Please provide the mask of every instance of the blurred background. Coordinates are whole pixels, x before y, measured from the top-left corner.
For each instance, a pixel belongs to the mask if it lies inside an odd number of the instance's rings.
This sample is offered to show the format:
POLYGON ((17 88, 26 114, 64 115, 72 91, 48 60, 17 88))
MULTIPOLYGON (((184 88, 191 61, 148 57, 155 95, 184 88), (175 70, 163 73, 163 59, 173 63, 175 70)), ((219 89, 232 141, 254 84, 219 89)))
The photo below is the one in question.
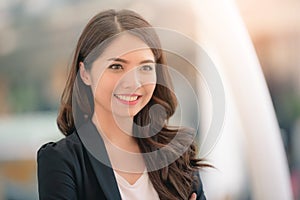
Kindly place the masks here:
MULTIPOLYGON (((38 199, 37 192, 36 169, 36 151, 44 142, 55 141, 63 137, 56 127, 56 117, 59 104, 59 99, 66 80, 67 72, 77 40, 83 28, 89 19, 98 12, 107 8, 127 8, 136 10, 154 25, 175 29, 191 37, 195 36, 197 20, 194 20, 197 9, 190 9, 194 5, 192 0, 184 3, 176 3, 170 0, 160 1, 155 1, 145 4, 141 1, 127 0, 118 1, 76 0, 0 0, 0 7, 0 167, 0 199, 8 200, 27 200, 38 199), (160 13, 164 13, 163 18, 160 13)), ((287 159, 294 199, 300 199, 300 60, 298 54, 300 50, 300 2, 295 0, 236 0, 235 3, 244 22, 256 51, 272 100, 276 114, 287 159)), ((216 190, 215 193, 224 193, 214 199, 252 199, 248 172, 244 169, 243 188, 238 192, 243 194, 235 194, 235 190, 230 191, 216 190)))

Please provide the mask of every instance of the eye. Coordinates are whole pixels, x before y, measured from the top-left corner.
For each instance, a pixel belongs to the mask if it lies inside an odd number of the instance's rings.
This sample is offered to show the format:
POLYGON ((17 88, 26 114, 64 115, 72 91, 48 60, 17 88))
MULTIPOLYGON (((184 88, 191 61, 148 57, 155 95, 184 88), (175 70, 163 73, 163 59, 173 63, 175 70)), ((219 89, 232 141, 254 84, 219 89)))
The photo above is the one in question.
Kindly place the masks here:
POLYGON ((145 71, 153 71, 154 70, 154 66, 148 65, 144 65, 140 67, 140 70, 145 71))
POLYGON ((113 64, 111 65, 107 68, 114 70, 122 70, 123 68, 124 67, 120 64, 113 64))

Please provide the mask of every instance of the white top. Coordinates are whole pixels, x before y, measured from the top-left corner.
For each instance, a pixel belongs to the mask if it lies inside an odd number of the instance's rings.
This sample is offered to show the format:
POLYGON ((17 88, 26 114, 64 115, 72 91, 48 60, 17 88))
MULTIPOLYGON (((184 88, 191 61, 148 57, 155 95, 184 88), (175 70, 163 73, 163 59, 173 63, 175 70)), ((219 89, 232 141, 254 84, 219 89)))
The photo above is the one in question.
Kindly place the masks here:
POLYGON ((114 171, 118 186, 121 196, 122 200, 141 200, 139 199, 148 200, 159 200, 159 197, 150 180, 147 172, 144 172, 140 178, 132 185, 124 178, 115 171, 114 171))

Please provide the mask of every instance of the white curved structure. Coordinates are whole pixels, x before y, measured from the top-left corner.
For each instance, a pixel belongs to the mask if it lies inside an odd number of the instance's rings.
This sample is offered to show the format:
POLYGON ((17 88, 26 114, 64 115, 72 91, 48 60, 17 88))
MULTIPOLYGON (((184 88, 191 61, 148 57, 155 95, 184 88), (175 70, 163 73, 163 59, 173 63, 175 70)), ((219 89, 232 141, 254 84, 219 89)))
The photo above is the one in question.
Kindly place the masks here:
MULTIPOLYGON (((244 161, 249 171, 249 176, 251 187, 251 198, 257 200, 271 200, 275 199, 288 200, 292 200, 292 196, 287 161, 285 155, 278 124, 263 74, 251 41, 234 2, 230 0, 205 0, 201 1, 193 1, 195 4, 195 11, 198 15, 199 25, 199 41, 207 51, 209 55, 216 64, 224 81, 225 92, 230 102, 227 106, 227 114, 224 126, 224 131, 222 136, 214 151, 220 151, 212 155, 228 156, 224 152, 231 152, 225 149, 231 148, 233 153, 232 157, 241 158, 241 152, 234 152, 237 150, 245 150, 246 159, 244 161), (244 147, 237 147, 227 146, 235 142, 241 142, 244 140, 244 147), (229 127, 228 124, 234 125, 233 121, 240 123, 240 127, 229 127), (230 135, 237 138, 226 139, 230 135)), ((205 185, 208 190, 208 195, 214 196, 209 190, 210 185, 205 185)), ((237 173, 238 174, 242 173, 239 166, 237 173)), ((204 178, 210 179, 209 175, 204 178)), ((222 172, 229 172, 225 170, 222 172)))

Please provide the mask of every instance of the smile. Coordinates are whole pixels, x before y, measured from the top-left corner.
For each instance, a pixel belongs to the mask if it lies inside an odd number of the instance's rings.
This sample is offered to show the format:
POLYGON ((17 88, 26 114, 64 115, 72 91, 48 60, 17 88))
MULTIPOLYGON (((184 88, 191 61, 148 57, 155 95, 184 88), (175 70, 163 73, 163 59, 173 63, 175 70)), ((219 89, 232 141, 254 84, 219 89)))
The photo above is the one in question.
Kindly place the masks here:
POLYGON ((115 97, 121 102, 125 104, 132 105, 136 104, 141 96, 142 95, 131 94, 133 95, 118 94, 114 94, 115 97))

